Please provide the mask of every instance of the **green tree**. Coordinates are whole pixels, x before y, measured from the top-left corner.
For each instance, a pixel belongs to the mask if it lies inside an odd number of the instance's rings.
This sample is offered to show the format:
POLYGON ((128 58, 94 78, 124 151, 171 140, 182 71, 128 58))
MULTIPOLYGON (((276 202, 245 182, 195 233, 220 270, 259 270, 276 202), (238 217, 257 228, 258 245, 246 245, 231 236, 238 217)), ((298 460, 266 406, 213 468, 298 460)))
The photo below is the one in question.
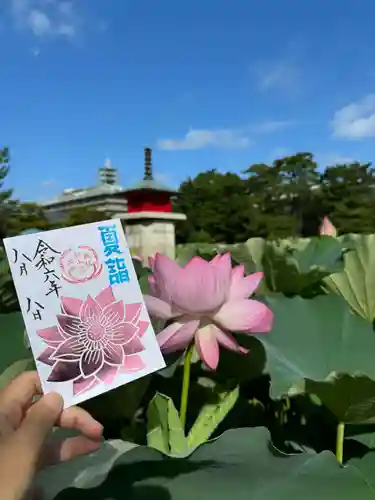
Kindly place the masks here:
POLYGON ((375 232, 375 170, 370 163, 362 164, 358 162, 348 164, 341 164, 333 166, 327 168, 322 176, 322 185, 321 189, 325 213, 332 221, 338 229, 340 233, 371 233, 375 232))
POLYGON ((174 203, 174 209, 187 215, 187 222, 177 225, 176 233, 178 242, 225 242, 230 243, 243 241, 250 237, 249 229, 253 211, 249 199, 246 193, 246 182, 235 173, 220 173, 215 170, 210 170, 199 174, 193 179, 189 178, 181 184, 177 199, 174 203))
POLYGON ((109 219, 110 215, 103 211, 96 210, 92 208, 88 207, 78 207, 70 211, 66 219, 61 223, 61 227, 67 227, 89 223, 97 222, 109 219))
POLYGON ((262 164, 256 164, 251 166, 244 172, 247 176, 247 192, 251 199, 252 206, 258 210, 256 231, 258 236, 274 238, 279 237, 287 237, 293 235, 304 235, 315 234, 319 223, 318 206, 320 177, 318 171, 318 166, 311 153, 298 153, 294 155, 275 160, 272 165, 262 164))
POLYGON ((17 235, 26 230, 33 229, 47 230, 51 228, 51 226, 41 206, 35 203, 27 202, 23 203, 19 203, 14 209, 14 212, 8 223, 8 236, 17 235))
POLYGON ((13 189, 3 190, 4 182, 9 172, 9 151, 6 147, 0 150, 0 241, 7 236, 8 228, 8 224, 11 217, 14 211, 15 205, 11 198, 13 193, 13 189))

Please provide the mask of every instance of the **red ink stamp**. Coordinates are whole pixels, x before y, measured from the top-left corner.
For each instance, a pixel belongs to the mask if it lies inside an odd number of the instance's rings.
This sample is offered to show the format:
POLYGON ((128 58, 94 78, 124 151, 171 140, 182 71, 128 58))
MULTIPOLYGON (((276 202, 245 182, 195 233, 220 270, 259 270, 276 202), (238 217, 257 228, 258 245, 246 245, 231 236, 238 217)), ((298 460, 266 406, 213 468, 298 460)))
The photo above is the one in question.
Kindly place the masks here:
POLYGON ((98 256, 96 252, 93 248, 82 245, 75 248, 68 249, 63 252, 60 258, 60 267, 62 274, 62 278, 69 283, 74 284, 84 283, 93 279, 100 275, 103 268, 102 264, 100 264, 98 256))

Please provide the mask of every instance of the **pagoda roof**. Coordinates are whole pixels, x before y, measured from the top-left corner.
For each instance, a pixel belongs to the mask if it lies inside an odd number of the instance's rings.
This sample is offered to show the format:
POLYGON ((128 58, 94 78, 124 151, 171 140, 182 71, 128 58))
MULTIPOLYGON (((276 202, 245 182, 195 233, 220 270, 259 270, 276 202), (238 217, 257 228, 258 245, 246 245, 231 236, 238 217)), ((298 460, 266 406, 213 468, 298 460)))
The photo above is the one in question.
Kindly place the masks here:
POLYGON ((137 191, 143 191, 147 190, 163 192, 172 194, 176 193, 176 191, 152 179, 145 179, 136 183, 136 184, 131 187, 124 190, 125 194, 126 193, 137 191))
POLYGON ((152 148, 144 148, 144 178, 133 186, 124 190, 125 193, 128 193, 138 191, 155 191, 162 192, 170 194, 177 194, 177 191, 166 186, 154 180, 153 176, 152 167, 152 148))

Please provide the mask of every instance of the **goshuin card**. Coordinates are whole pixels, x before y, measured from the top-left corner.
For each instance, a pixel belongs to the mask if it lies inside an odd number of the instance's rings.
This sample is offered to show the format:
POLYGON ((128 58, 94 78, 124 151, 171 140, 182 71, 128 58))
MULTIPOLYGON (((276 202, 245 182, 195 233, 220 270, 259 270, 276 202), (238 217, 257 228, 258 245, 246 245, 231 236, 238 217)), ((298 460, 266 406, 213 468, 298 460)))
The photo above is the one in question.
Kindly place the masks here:
POLYGON ((143 299, 125 236, 119 219, 7 238, 4 242, 26 328, 44 392, 58 392, 63 396, 66 408, 161 369, 165 366, 143 299))

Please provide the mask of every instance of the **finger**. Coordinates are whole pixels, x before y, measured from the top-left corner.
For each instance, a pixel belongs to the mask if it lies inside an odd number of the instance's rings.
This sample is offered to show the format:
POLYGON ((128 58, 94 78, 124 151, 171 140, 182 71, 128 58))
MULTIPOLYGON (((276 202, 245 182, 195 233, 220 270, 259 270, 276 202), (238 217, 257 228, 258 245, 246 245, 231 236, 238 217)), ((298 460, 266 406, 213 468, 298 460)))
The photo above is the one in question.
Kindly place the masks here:
POLYGON ((51 393, 42 398, 30 408, 21 425, 3 444, 4 453, 6 452, 6 460, 3 461, 0 470, 0 484, 6 484, 8 489, 14 493, 14 498, 21 498, 25 494, 29 487, 37 470, 43 446, 49 433, 59 419, 63 408, 63 401, 60 395, 51 393))
POLYGON ((94 440, 98 441, 102 439, 103 433, 103 426, 97 421, 86 411, 81 408, 77 407, 72 407, 63 411, 60 418, 58 425, 62 428, 67 429, 73 429, 78 431, 88 438, 94 440))
POLYGON ((19 429, 13 434, 9 440, 9 448, 14 450, 22 455, 20 466, 22 465, 24 471, 30 468, 36 468, 37 462, 43 446, 48 435, 58 421, 63 410, 63 399, 59 394, 49 393, 43 397, 29 409, 19 429))
POLYGON ((42 467, 53 465, 62 462, 67 461, 79 456, 93 452, 99 449, 101 445, 100 441, 95 441, 82 436, 78 436, 76 437, 68 438, 62 441, 56 441, 49 443, 45 446, 41 460, 42 467))
POLYGON ((44 500, 44 498, 43 489, 39 487, 31 487, 27 492, 23 498, 22 500, 44 500))
POLYGON ((15 379, 5 388, 0 393, 0 435, 8 434, 19 426, 23 418, 25 412, 33 402, 34 397, 42 393, 39 376, 34 370, 33 372, 24 372, 15 379))

